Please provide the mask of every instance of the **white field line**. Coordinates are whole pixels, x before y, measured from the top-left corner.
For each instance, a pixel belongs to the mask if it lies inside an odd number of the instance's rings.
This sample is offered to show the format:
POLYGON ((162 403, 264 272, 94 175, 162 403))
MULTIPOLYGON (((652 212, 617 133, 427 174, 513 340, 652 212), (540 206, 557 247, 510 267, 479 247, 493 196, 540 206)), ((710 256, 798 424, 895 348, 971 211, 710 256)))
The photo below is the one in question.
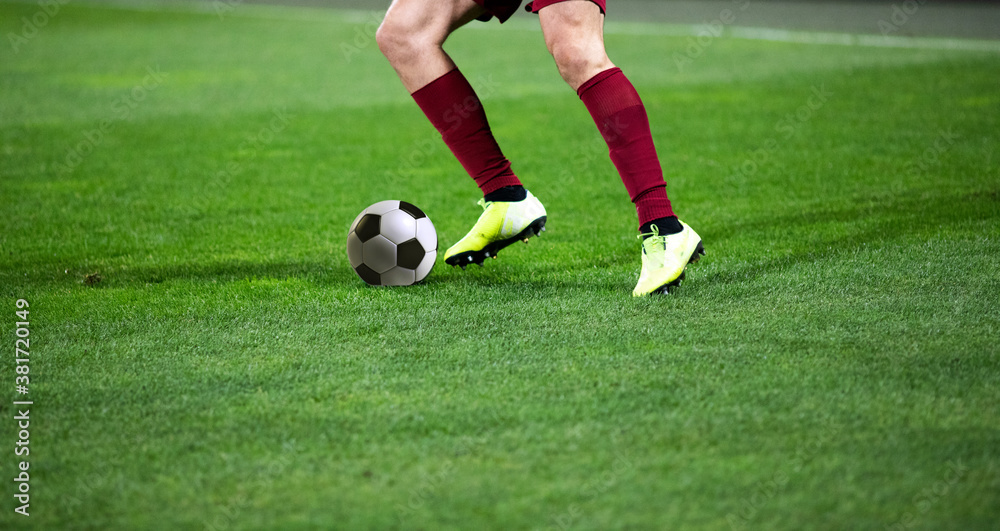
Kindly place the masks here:
MULTIPOLYGON (((734 26, 725 28, 722 35, 731 38, 777 42, 825 45, 955 50, 1000 52, 1000 41, 953 38, 892 36, 806 31, 753 27, 734 26)), ((617 22, 608 22, 605 30, 607 34, 640 35, 701 36, 712 36, 709 28, 706 24, 690 25, 656 24, 617 22)))
MULTIPOLYGON (((755 27, 732 26, 724 28, 720 37, 763 41, 826 45, 902 48, 1000 52, 1000 40, 984 40, 938 37, 914 37, 805 31, 755 27)), ((634 22, 608 21, 605 26, 605 35, 627 35, 689 37, 706 36, 715 39, 715 35, 707 24, 638 23, 634 22)), ((501 26, 511 26, 519 30, 540 31, 539 25, 533 21, 522 19, 513 19, 501 26)), ((472 28, 492 30, 500 29, 501 25, 492 23, 471 25, 472 28)))
MULTIPOLYGON (((891 36, 790 30, 769 28, 733 26, 724 28, 721 37, 762 41, 825 45, 972 51, 1000 53, 1000 40, 981 40, 953 38, 891 36)), ((127 1, 104 3, 91 3, 81 2, 75 5, 138 11, 187 12, 205 14, 218 14, 217 9, 222 9, 221 18, 246 18, 311 22, 334 20, 352 23, 369 23, 382 17, 383 11, 342 10, 319 8, 258 5, 243 4, 241 0, 215 0, 211 2, 168 2, 136 3, 127 1)), ((610 21, 605 26, 605 33, 611 35, 636 35, 688 37, 705 36, 715 38, 706 24, 689 24, 645 23, 610 21)), ((469 24, 468 28, 476 30, 507 30, 540 31, 539 23, 529 18, 515 18, 502 25, 495 22, 469 24)))

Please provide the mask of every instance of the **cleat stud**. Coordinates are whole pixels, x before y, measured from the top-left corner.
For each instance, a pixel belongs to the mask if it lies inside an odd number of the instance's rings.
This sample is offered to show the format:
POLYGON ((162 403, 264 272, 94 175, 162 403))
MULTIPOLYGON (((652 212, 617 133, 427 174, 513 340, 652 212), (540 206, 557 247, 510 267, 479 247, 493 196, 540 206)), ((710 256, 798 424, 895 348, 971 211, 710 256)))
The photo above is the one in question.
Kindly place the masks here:
POLYGON ((469 262, 473 262, 473 258, 470 254, 470 256, 468 256, 468 260, 469 262))
POLYGON ((495 255, 491 256, 491 258, 495 260, 497 257, 498 256, 495 255))

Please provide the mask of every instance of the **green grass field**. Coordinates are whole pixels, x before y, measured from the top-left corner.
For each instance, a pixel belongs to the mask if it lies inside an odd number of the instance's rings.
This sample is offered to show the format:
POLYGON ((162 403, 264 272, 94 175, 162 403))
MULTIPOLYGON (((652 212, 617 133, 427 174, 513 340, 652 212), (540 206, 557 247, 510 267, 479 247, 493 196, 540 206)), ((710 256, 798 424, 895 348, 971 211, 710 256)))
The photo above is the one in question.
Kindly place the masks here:
POLYGON ((461 237, 478 215, 477 190, 406 93, 372 41, 377 14, 226 5, 221 13, 100 8, 73 3, 24 32, 42 8, 32 3, 0 3, 0 290, 2 298, 0 529, 996 529, 1000 512, 1000 52, 816 45, 717 38, 679 68, 691 41, 663 25, 609 25, 608 49, 645 98, 675 208, 703 236, 708 253, 675 296, 632 300, 640 260, 633 209, 586 110, 558 76, 534 25, 477 25, 456 33, 447 46, 485 101, 495 133, 520 176, 549 208, 548 232, 466 272, 438 264, 425 284, 401 289, 368 288, 350 269, 344 249, 347 228, 360 210, 381 199, 405 199, 422 207, 436 224, 442 250, 461 237), (30 333, 28 395, 15 393, 17 329, 30 333), (19 456, 15 400, 30 400, 30 456, 19 456), (19 462, 30 462, 30 517, 15 514, 19 462), (29 302, 28 327, 17 325, 17 299, 29 302))

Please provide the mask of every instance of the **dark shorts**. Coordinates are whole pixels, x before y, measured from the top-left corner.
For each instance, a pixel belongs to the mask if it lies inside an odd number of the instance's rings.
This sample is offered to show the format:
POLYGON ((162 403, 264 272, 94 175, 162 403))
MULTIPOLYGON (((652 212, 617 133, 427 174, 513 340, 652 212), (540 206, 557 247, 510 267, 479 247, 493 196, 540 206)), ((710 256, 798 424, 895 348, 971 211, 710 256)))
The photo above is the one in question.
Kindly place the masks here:
MULTIPOLYGON (((478 4, 486 8, 487 14, 479 19, 485 21, 495 16, 502 23, 508 19, 516 12, 523 0, 473 0, 478 4)), ((541 9, 550 5, 567 0, 532 0, 524 7, 531 12, 536 13, 541 9)), ((606 0, 589 0, 599 6, 602 13, 606 13, 606 0)))

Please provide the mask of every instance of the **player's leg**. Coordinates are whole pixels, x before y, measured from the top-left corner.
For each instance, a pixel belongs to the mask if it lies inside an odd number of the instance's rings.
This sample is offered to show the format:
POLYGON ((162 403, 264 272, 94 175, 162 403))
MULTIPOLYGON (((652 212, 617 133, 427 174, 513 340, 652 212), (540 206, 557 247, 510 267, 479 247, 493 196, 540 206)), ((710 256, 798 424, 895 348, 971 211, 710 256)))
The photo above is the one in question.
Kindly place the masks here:
MULTIPOLYGON (((518 240, 525 240, 543 230, 546 217, 545 209, 537 199, 524 189, 494 138, 480 100, 471 86, 442 47, 448 36, 459 27, 487 13, 486 9, 474 0, 394 0, 376 36, 380 48, 397 72, 404 85, 460 162, 482 191, 484 212, 472 230, 445 253, 445 261, 452 265, 481 264, 486 257, 495 257, 499 250, 518 240)), ((502 17, 517 7, 515 2, 501 12, 492 13, 502 17)))
POLYGON ((443 49, 442 45, 451 33, 484 13, 483 8, 472 0, 394 0, 376 34, 376 42, 399 76, 404 85, 411 94, 451 71, 456 69, 456 65, 443 49))
POLYGON ((493 136, 479 98, 472 87, 441 46, 452 32, 486 12, 481 6, 472 0, 394 0, 376 36, 380 49, 397 72, 404 85, 460 162, 484 193, 488 194, 507 186, 517 186, 521 184, 512 171, 510 163, 503 154, 493 136))
POLYGON ((664 291, 680 282, 687 264, 698 259, 702 250, 700 238, 676 217, 665 190, 666 185, 652 138, 648 117, 640 97, 624 73, 613 64, 606 54, 603 35, 604 14, 603 3, 590 0, 543 0, 536 3, 546 44, 563 78, 578 94, 592 116, 609 148, 610 155, 637 210, 643 246, 643 266, 639 282, 633 294, 639 296, 658 291, 664 291))

